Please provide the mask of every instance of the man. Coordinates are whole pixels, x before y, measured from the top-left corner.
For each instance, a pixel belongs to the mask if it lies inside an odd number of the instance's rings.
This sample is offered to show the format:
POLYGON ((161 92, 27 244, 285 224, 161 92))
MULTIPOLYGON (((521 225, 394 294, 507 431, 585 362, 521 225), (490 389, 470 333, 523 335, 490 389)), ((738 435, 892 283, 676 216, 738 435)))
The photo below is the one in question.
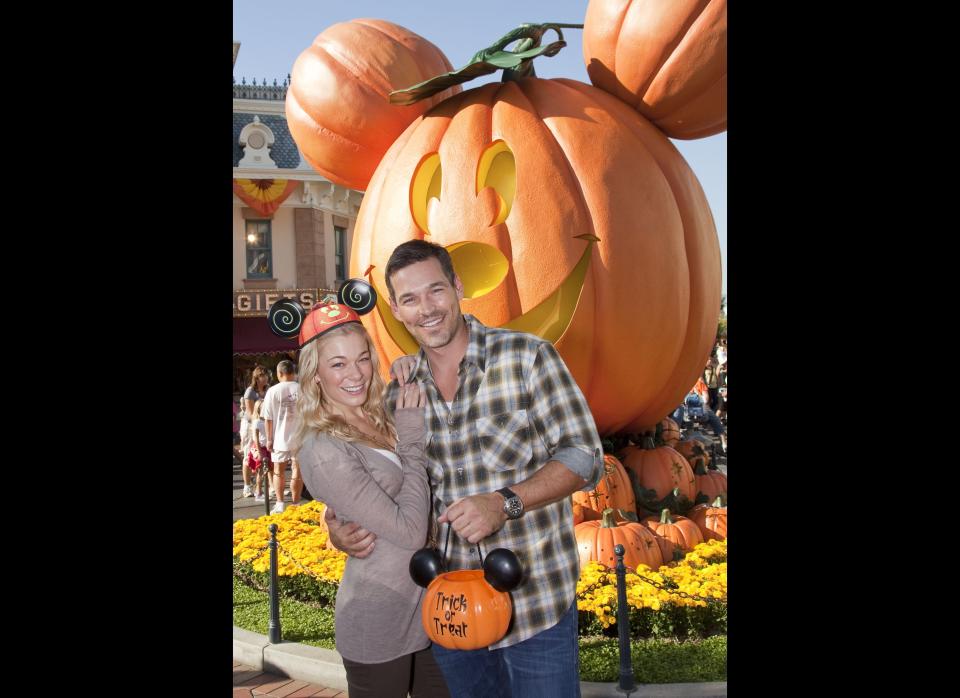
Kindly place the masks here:
MULTIPOLYGON (((579 696, 576 590, 579 566, 569 495, 579 489, 593 489, 603 471, 602 452, 595 424, 584 397, 552 344, 535 336, 482 325, 474 316, 461 314, 462 285, 444 248, 419 239, 399 245, 385 266, 391 311, 421 346, 407 380, 421 380, 427 396, 428 465, 438 523, 453 527, 446 569, 480 568, 476 542, 481 541, 485 553, 502 546, 515 552, 525 571, 522 583, 513 592, 513 621, 507 636, 487 649, 454 652, 434 644, 433 651, 453 696, 521 695, 526 696, 579 696)), ((364 558, 375 546, 375 536, 352 523, 339 526, 328 512, 331 541, 349 554, 364 558)), ((389 405, 399 386, 391 382, 386 400, 389 405)))
POLYGON ((280 513, 284 511, 284 484, 286 467, 290 463, 292 471, 290 486, 292 504, 299 504, 302 486, 298 463, 291 455, 289 448, 294 431, 298 393, 298 387, 293 361, 283 360, 277 366, 278 383, 268 388, 260 411, 265 421, 267 446, 271 454, 274 475, 273 485, 277 500, 271 513, 280 513))

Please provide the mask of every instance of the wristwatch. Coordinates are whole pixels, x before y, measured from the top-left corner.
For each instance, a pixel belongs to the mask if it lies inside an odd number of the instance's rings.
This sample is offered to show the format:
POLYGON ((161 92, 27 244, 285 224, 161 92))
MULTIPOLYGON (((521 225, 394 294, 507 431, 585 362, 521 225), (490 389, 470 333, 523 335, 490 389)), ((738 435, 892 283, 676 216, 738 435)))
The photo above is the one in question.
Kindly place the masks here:
POLYGON ((519 519, 523 514, 524 510, 523 503, 519 497, 512 491, 505 487, 496 491, 505 498, 503 509, 509 519, 519 519))

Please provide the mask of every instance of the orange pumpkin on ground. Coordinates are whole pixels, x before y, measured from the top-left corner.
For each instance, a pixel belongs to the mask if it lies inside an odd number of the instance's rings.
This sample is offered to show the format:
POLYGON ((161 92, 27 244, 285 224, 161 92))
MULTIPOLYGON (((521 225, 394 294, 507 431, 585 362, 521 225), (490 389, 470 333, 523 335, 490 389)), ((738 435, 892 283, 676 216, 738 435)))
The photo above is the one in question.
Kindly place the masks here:
POLYGON ((727 118, 727 0, 590 0, 585 17, 583 35, 583 55, 591 82, 633 106, 672 138, 693 139, 709 136, 725 130, 727 118))
POLYGON ((700 464, 695 470, 696 487, 698 491, 696 499, 700 499, 705 498, 706 502, 712 502, 720 495, 726 496, 727 492, 727 478, 725 474, 717 469, 709 469, 700 464))
POLYGON ((574 80, 522 78, 512 81, 486 84, 450 97, 413 122, 388 151, 369 182, 355 226, 348 276, 368 278, 380 296, 376 309, 361 319, 378 349, 384 376, 398 355, 416 353, 418 345, 390 312, 384 270, 394 247, 410 239, 427 239, 448 249, 465 290, 461 308, 489 326, 530 332, 553 342, 585 396, 601 435, 652 428, 677 405, 701 371, 715 339, 721 292, 719 245, 710 208, 693 172, 664 134, 631 108, 604 91, 574 80))
POLYGON ((615 568, 616 564, 615 546, 620 543, 624 548, 624 566, 636 569, 639 564, 644 564, 654 571, 664 563, 660 547, 652 531, 640 523, 626 523, 618 525, 615 521, 613 511, 609 509, 604 511, 601 521, 586 521, 574 527, 581 567, 593 559, 608 567, 615 568))
POLYGON ((432 641, 448 649, 467 650, 484 648, 502 639, 506 633, 512 614, 512 603, 509 593, 497 591, 484 580, 484 570, 460 570, 440 574, 427 586, 422 605, 422 622, 427 635, 432 641))
POLYGON ((680 441, 680 434, 679 427, 675 421, 670 417, 666 417, 660 422, 661 430, 661 439, 665 445, 676 448, 676 444, 680 441))
POLYGON ((658 535, 670 541, 684 552, 690 552, 695 545, 703 542, 703 536, 697 525, 687 517, 679 516, 671 516, 670 509, 664 509, 659 517, 655 516, 645 518, 642 522, 658 535))
POLYGON ((600 518, 600 514, 606 509, 620 509, 636 512, 635 494, 629 478, 623 466, 617 458, 609 454, 604 454, 604 474, 600 479, 595 489, 589 492, 577 491, 572 494, 573 504, 579 504, 592 509, 598 514, 596 518, 600 518))
POLYGON ((675 448, 687 461, 690 466, 695 470, 699 467, 705 467, 709 465, 710 461, 710 455, 702 441, 698 439, 691 438, 691 439, 679 441, 676 445, 675 448))
POLYGON ((664 499, 675 489, 679 489, 679 498, 693 501, 696 494, 696 482, 693 471, 683 456, 669 446, 656 447, 651 436, 643 436, 640 447, 628 446, 620 455, 625 468, 634 474, 637 484, 640 488, 653 491, 652 495, 637 501, 638 513, 640 505, 649 507, 654 501, 664 499))
POLYGON ((432 106, 462 90, 457 85, 414 105, 400 106, 389 104, 389 92, 453 69, 445 55, 431 42, 399 25, 379 19, 358 19, 332 25, 319 34, 294 64, 286 99, 286 118, 292 135, 304 157, 316 171, 333 182, 355 189, 364 190, 383 155, 409 124, 432 106))
POLYGON ((596 520, 600 520, 602 516, 601 512, 599 512, 584 504, 581 504, 574 501, 572 505, 574 525, 587 521, 596 520))
POLYGON ((698 527, 705 541, 712 540, 725 540, 727 536, 727 508, 723 498, 718 496, 711 504, 699 504, 690 509, 688 516, 698 527))

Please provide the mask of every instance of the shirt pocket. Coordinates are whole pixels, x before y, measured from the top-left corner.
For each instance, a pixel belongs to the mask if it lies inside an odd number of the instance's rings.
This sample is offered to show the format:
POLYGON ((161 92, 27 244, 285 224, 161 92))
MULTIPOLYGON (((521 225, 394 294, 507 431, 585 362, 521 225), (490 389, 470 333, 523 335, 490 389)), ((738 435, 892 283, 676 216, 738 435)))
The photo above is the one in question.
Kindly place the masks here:
POLYGON ((526 467, 532 459, 533 453, 531 438, 532 432, 526 410, 521 409, 508 413, 497 414, 477 419, 477 433, 484 468, 495 471, 508 471, 526 467))

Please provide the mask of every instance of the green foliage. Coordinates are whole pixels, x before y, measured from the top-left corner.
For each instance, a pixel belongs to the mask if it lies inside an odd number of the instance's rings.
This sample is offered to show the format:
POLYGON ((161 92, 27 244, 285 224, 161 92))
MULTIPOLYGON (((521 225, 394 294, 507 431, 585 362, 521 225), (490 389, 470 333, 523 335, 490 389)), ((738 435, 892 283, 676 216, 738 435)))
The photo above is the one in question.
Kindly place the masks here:
MULTIPOLYGON (((678 641, 669 639, 640 640, 631 642, 631 661, 635 683, 673 683, 723 681, 727 680, 726 661, 726 636, 721 635, 699 640, 678 641)), ((582 681, 615 682, 619 680, 619 646, 616 639, 600 637, 596 638, 580 638, 580 676, 582 681)))
MULTIPOLYGON (((284 640, 331 649, 335 649, 334 634, 334 608, 317 608, 288 598, 280 597, 281 632, 284 640)), ((233 583, 233 622, 235 626, 264 635, 268 635, 269 607, 269 599, 268 595, 245 585, 235 577, 233 583)))
MULTIPOLYGON (((278 576, 279 595, 303 601, 318 603, 332 607, 335 602, 338 586, 332 582, 322 581, 314 577, 304 574, 299 574, 292 576, 278 576)), ((236 574, 250 587, 267 589, 269 585, 269 573, 254 571, 251 564, 247 562, 235 564, 236 574)))

